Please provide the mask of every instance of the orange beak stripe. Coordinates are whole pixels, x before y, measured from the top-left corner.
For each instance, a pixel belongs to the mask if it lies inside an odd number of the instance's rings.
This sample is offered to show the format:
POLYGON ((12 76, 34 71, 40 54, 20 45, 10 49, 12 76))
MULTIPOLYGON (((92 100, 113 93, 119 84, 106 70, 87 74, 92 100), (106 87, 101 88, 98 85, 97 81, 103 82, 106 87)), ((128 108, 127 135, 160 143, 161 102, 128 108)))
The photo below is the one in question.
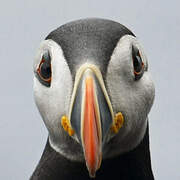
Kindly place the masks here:
POLYGON ((93 77, 89 76, 85 78, 85 97, 84 110, 84 114, 83 133, 83 145, 86 163, 89 173, 91 177, 95 177, 95 174, 101 163, 101 147, 100 128, 100 122, 97 111, 98 111, 97 107, 95 92, 93 77))

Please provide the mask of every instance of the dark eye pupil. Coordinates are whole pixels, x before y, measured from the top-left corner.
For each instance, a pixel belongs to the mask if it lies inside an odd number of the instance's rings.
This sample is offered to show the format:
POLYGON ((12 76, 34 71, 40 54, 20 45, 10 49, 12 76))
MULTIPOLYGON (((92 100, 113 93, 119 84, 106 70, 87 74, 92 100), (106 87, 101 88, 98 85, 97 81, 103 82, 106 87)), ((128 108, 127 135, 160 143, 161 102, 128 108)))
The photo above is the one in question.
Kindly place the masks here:
POLYGON ((44 61, 41 65, 40 68, 41 76, 45 79, 49 79, 51 76, 51 66, 50 62, 48 62, 44 61))
POLYGON ((141 72, 143 65, 142 60, 140 56, 136 55, 135 57, 134 55, 133 61, 135 73, 136 72, 138 73, 141 72))
POLYGON ((137 48, 137 47, 132 46, 132 54, 133 64, 134 70, 135 80, 139 80, 142 76, 144 72, 144 64, 140 55, 140 53, 138 49, 137 48))
POLYGON ((37 69, 37 77, 42 84, 48 87, 50 87, 51 83, 52 74, 51 69, 51 57, 49 53, 49 51, 45 51, 43 55, 40 63, 38 68, 37 69))

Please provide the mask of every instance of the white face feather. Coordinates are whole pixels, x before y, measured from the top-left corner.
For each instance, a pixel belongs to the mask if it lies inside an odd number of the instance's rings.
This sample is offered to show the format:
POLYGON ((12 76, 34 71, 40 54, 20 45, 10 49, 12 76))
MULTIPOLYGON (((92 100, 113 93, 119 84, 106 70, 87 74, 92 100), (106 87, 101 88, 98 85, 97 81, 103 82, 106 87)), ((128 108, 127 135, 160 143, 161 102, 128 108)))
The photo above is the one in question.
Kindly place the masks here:
MULTIPOLYGON (((147 116, 153 103, 154 97, 154 86, 150 74, 147 70, 147 59, 142 48, 134 36, 124 35, 119 41, 111 57, 107 70, 105 81, 106 88, 111 101, 114 113, 122 112, 125 117, 125 123, 124 125, 114 139, 111 145, 111 149, 105 148, 104 157, 113 156, 130 150, 137 146, 144 136, 147 124, 147 116), (139 50, 146 69, 143 76, 139 80, 135 81, 134 76, 132 54, 132 45, 136 46, 139 50)), ((58 152, 73 160, 83 160, 83 152, 79 144, 75 140, 68 136, 61 126, 61 118, 64 114, 68 116, 73 85, 72 76, 67 63, 63 55, 63 52, 60 46, 55 42, 51 40, 44 40, 41 44, 34 62, 34 69, 35 75, 43 54, 47 50, 49 51, 51 58, 52 79, 50 87, 47 87, 40 83, 36 75, 34 78, 34 94, 36 103, 45 124, 49 132, 50 145, 58 152)))
POLYGON ((142 48, 138 42, 136 38, 130 35, 124 35, 119 41, 111 57, 108 67, 106 78, 107 91, 108 91, 111 101, 113 107, 114 113, 122 112, 125 117, 125 124, 120 130, 118 134, 115 138, 113 145, 111 146, 112 152, 107 156, 109 156, 129 151, 137 146, 143 138, 146 130, 147 124, 147 116, 150 110, 153 103, 155 92, 154 85, 151 78, 150 74, 147 70, 147 59, 142 48), (145 70, 143 76, 138 80, 134 80, 134 74, 132 54, 132 45, 136 47, 139 51, 143 62, 144 62, 145 70))
MULTIPOLYGON (((34 76, 34 91, 35 101, 40 113, 49 132, 49 138, 51 146, 58 152, 64 154, 68 153, 67 149, 69 149, 68 145, 69 137, 61 126, 61 118, 63 115, 67 115, 69 111, 70 101, 72 90, 73 85, 72 81, 72 77, 67 63, 64 57, 63 52, 61 48, 57 43, 52 40, 44 40, 41 44, 37 54, 35 58, 34 67, 34 73, 36 74, 37 69, 41 61, 44 52, 48 50, 50 54, 51 60, 51 65, 52 75, 51 86, 47 87, 40 82, 36 76, 34 76)), ((71 157, 71 152, 67 155, 71 158, 74 156, 71 157)))

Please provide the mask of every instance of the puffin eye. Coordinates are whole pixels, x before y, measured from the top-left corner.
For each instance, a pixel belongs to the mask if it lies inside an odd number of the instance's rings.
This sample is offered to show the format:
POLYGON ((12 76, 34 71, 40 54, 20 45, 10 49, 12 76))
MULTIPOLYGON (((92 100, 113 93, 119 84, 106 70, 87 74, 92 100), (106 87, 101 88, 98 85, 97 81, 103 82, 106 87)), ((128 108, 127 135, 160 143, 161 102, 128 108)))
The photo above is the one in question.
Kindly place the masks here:
POLYGON ((132 54, 133 64, 134 70, 135 80, 139 80, 142 76, 144 72, 144 64, 143 62, 139 51, 136 47, 132 46, 132 54))
POLYGON ((48 51, 44 53, 42 57, 41 61, 37 70, 38 79, 39 79, 41 83, 49 87, 50 86, 52 73, 51 72, 51 59, 48 51))

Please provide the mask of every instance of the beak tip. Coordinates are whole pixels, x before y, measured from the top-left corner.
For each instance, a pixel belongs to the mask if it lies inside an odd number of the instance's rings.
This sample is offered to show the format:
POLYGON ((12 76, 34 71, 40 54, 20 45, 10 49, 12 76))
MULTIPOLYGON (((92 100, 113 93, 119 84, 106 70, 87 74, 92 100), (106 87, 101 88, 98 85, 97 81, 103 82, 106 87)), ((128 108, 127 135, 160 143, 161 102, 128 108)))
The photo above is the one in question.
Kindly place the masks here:
POLYGON ((96 171, 98 171, 101 165, 102 156, 101 155, 99 161, 98 159, 99 163, 97 165, 93 165, 88 163, 87 162, 86 160, 86 166, 88 170, 90 178, 95 178, 96 176, 96 171))
POLYGON ((95 170, 91 170, 90 172, 89 170, 89 174, 90 178, 95 178, 96 176, 96 171, 95 170))

